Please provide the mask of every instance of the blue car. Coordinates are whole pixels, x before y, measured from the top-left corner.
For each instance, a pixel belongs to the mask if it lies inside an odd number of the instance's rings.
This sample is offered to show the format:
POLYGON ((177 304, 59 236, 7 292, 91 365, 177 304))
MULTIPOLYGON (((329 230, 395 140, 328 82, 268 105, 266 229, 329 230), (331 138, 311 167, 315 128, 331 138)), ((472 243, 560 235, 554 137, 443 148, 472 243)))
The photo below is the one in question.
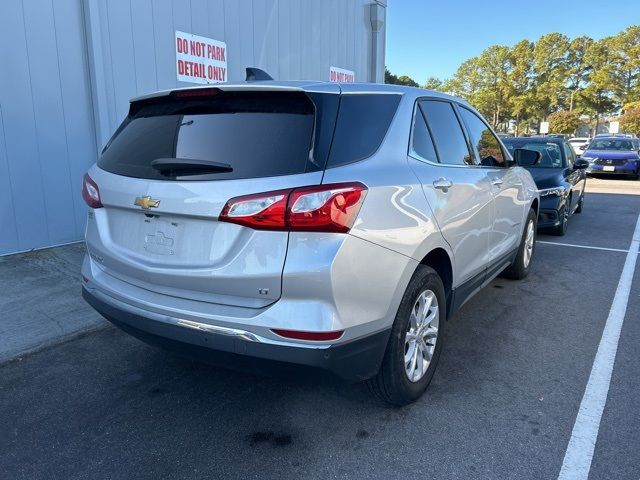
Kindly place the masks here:
POLYGON ((610 136, 608 137, 597 137, 591 142, 583 154, 581 158, 588 161, 590 165, 586 172, 589 174, 614 174, 630 176, 636 179, 640 176, 640 140, 633 138, 627 138, 619 136, 610 136))
POLYGON ((583 208, 586 179, 585 169, 590 165, 584 160, 576 158, 574 151, 564 138, 548 137, 519 137, 503 139, 504 144, 513 156, 515 149, 535 150, 541 154, 539 160, 535 165, 525 166, 535 181, 540 193, 540 208, 538 220, 538 228, 560 236, 566 234, 569 217, 573 214, 581 212, 583 208))

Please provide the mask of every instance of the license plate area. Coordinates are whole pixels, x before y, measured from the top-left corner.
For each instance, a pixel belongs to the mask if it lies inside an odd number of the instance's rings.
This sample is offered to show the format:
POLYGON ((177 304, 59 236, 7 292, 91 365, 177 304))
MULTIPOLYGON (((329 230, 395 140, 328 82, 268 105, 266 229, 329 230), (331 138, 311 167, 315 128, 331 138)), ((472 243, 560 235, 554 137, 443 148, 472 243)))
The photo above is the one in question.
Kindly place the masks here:
POLYGON ((176 219, 154 215, 144 215, 143 220, 143 230, 142 241, 143 251, 153 255, 166 256, 174 256, 179 254, 178 246, 181 229, 180 222, 176 219))
POLYGON ((608 172, 614 172, 615 170, 615 166, 603 166, 603 171, 608 172))

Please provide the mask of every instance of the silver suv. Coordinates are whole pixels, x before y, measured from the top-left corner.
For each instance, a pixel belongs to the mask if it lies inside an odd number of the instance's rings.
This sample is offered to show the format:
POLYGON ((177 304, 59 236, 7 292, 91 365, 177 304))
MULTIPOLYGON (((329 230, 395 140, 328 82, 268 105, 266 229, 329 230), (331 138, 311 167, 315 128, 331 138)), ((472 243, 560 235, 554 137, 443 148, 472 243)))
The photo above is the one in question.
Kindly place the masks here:
POLYGON ((445 323, 473 295, 501 272, 514 279, 528 275, 535 244, 538 192, 530 174, 516 163, 480 115, 467 102, 431 91, 390 85, 268 82, 230 84, 165 91, 132 100, 129 113, 84 179, 83 196, 89 206, 86 234, 87 254, 82 269, 84 298, 106 318, 129 333, 150 342, 184 349, 228 366, 301 366, 327 371, 348 380, 368 380, 374 391, 393 404, 405 404, 420 397, 432 378, 442 346, 445 323))

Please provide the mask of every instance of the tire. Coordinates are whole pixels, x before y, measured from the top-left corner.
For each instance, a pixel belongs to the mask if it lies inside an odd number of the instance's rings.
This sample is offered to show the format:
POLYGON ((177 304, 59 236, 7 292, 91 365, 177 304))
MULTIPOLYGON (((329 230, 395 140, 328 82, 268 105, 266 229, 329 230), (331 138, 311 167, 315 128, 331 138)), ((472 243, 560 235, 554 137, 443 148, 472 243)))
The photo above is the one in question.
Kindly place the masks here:
POLYGON ((578 214, 582 212, 583 208, 584 198, 584 193, 582 193, 578 202, 578 204, 574 213, 578 214))
POLYGON ((503 271, 502 276, 510 279, 519 280, 524 278, 528 275, 535 251, 537 226, 537 216, 534 210, 530 209, 523 232, 519 248, 513 263, 503 271))
POLYGON ((443 341, 443 328, 446 322, 446 299, 444 286, 436 271, 429 267, 422 265, 415 272, 408 285, 397 312, 380 370, 377 375, 367 381, 369 388, 374 395, 391 404, 401 406, 414 402, 425 392, 433 376, 439 359, 443 341), (430 292, 437 303, 437 308, 434 314, 432 302, 428 312, 432 318, 419 332, 430 351, 423 354, 421 348, 416 342, 411 350, 409 330, 415 322, 410 321, 419 301, 426 292, 430 292), (410 360, 405 365, 405 355, 409 354, 408 350, 415 351, 416 363, 412 362, 414 356, 409 355, 410 360), (416 376, 412 381, 409 377, 411 368, 406 365, 417 365, 413 372, 416 376), (427 358, 430 353, 431 358, 426 366, 419 361, 427 358), (435 338, 433 329, 437 319, 435 338), (423 369, 418 371, 418 366, 423 369))
MULTIPOLYGON (((551 228, 551 233, 557 236, 564 236, 567 232, 569 213, 568 205, 566 204, 559 212, 559 216, 561 223, 555 227, 551 228)), ((570 199, 569 202, 570 205, 570 199)))

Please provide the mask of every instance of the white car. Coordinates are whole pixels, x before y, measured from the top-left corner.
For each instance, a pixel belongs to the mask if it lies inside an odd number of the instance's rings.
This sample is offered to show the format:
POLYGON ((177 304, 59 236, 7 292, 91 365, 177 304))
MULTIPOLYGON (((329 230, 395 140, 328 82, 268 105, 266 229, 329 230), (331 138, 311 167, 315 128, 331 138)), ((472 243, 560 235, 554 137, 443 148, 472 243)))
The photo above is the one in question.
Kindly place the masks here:
POLYGON ((584 152, 589 144, 591 139, 587 137, 575 137, 568 140, 568 142, 577 156, 581 156, 584 152))

